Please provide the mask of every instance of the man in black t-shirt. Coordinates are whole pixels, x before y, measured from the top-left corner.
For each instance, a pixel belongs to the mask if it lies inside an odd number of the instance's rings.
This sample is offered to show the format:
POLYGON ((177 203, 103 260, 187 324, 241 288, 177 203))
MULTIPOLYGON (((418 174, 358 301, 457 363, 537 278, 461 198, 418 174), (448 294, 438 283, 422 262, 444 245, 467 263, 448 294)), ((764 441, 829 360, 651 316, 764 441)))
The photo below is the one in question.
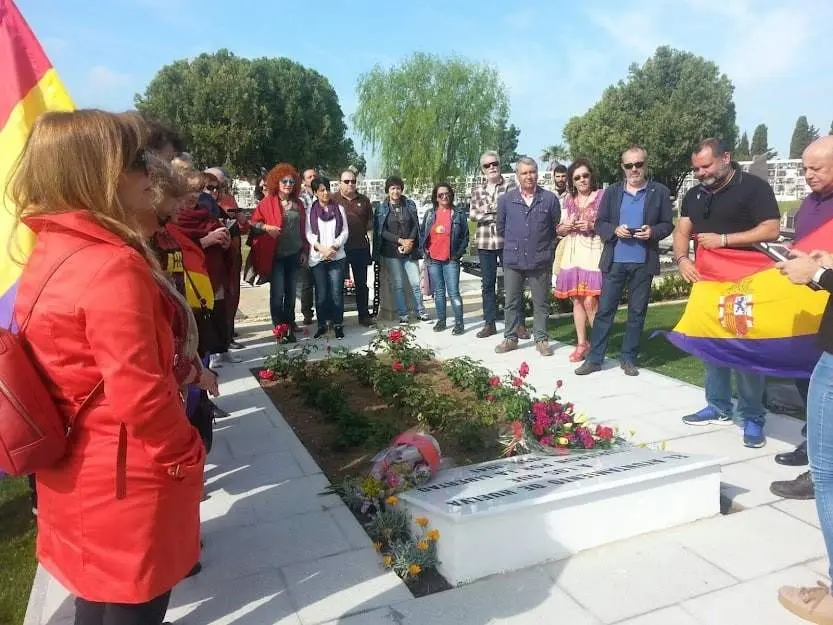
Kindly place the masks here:
MULTIPOLYGON (((674 253, 681 275, 689 282, 696 282, 700 277, 689 254, 689 241, 694 238, 695 248, 713 249, 723 247, 748 247, 760 242, 777 240, 780 232, 780 212, 772 189, 766 181, 743 172, 733 161, 725 144, 717 139, 706 139, 699 144, 692 155, 693 172, 700 184, 687 192, 682 203, 680 218, 674 233, 674 253)), ((683 417, 683 422, 689 425, 732 424, 732 369, 705 361, 705 391, 707 406, 698 412, 683 417)), ((765 445, 764 429, 765 411, 763 400, 765 377, 760 374, 734 369, 739 399, 738 411, 744 423, 744 445, 748 447, 761 447, 765 445)))

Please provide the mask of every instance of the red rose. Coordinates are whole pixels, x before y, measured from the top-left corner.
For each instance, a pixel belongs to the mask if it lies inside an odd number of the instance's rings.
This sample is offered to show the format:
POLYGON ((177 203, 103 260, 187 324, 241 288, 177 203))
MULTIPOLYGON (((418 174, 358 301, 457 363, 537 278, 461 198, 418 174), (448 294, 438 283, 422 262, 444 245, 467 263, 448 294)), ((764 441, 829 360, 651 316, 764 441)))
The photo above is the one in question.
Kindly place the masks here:
POLYGON ((491 376, 488 382, 490 387, 498 387, 500 384, 500 378, 497 376, 491 376))
POLYGON ((598 437, 604 440, 608 441, 612 440, 614 436, 614 432, 611 427, 607 426, 598 425, 595 432, 598 437))
POLYGON ((403 332, 399 329, 391 329, 388 333, 388 338, 391 343, 397 344, 402 342, 403 336, 403 332))
POLYGON ((408 372, 412 374, 415 374, 416 372, 416 366, 415 364, 411 364, 408 368, 408 372))
POLYGON ((279 341, 287 337, 291 329, 290 325, 286 323, 281 323, 274 327, 273 334, 279 341))
POLYGON ((403 364, 399 361, 393 361, 392 366, 392 370, 396 372, 402 372, 404 368, 403 364))
POLYGON ((527 377, 530 371, 530 368, 527 362, 522 362, 519 368, 519 376, 523 378, 527 377))
POLYGON ((260 379, 265 381, 269 381, 273 380, 275 376, 275 372, 269 369, 265 369, 260 371, 258 375, 260 379))
POLYGON ((490 395, 486 395, 485 400, 488 402, 493 402, 495 401, 495 397, 493 395, 489 394, 490 395))
POLYGON ((512 382, 513 386, 517 388, 520 388, 523 384, 523 379, 519 377, 515 377, 512 382))

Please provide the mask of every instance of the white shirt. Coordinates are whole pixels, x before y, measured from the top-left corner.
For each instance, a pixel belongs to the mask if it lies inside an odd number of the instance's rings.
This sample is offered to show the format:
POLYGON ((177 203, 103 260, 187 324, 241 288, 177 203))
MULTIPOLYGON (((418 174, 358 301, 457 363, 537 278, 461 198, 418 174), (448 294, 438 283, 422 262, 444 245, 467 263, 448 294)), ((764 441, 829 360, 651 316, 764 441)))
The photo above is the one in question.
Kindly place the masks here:
POLYGON ((337 236, 335 235, 337 218, 334 218, 327 222, 319 220, 318 224, 319 232, 317 237, 311 228, 311 211, 307 212, 306 235, 310 248, 308 264, 312 267, 318 264, 323 260, 322 256, 315 248, 316 244, 325 247, 334 246, 338 248, 334 257, 332 260, 338 260, 346 257, 344 246, 348 238, 348 225, 345 211, 343 207, 339 205, 338 206, 343 224, 341 233, 337 236))

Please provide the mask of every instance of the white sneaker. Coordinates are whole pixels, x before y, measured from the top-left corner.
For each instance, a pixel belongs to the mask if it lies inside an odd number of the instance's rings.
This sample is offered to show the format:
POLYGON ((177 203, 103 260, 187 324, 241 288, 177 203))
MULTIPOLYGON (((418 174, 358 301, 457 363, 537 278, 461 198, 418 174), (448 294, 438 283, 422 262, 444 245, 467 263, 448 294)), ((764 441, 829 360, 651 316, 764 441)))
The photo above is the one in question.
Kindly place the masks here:
POLYGON ((222 361, 221 354, 211 354, 209 361, 209 368, 214 369, 222 367, 222 361))
POLYGON ((242 358, 237 356, 230 352, 226 352, 220 355, 223 361, 233 364, 237 364, 243 362, 242 358))

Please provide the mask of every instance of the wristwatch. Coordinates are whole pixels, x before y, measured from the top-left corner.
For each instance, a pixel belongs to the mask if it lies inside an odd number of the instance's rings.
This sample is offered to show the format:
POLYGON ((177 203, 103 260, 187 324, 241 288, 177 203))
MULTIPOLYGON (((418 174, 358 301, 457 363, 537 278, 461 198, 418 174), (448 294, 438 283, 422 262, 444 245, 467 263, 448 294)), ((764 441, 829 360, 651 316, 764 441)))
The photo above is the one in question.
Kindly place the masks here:
POLYGON ((829 267, 822 266, 815 272, 812 278, 812 282, 815 282, 816 284, 820 284, 820 281, 823 274, 831 268, 829 267))

